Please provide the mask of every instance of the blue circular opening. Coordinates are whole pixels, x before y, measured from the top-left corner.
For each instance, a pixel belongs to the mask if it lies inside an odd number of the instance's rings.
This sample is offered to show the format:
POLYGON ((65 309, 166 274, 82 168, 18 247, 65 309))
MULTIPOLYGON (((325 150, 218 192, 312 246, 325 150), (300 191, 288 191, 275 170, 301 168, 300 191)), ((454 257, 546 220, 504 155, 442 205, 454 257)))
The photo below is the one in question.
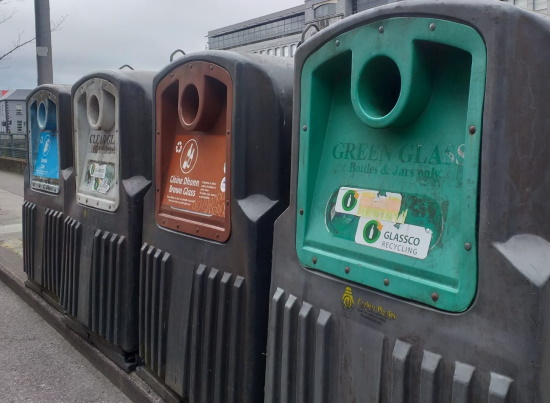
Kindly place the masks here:
POLYGON ((46 127, 47 115, 46 106, 44 102, 41 102, 38 107, 37 118, 38 125, 42 128, 46 127))

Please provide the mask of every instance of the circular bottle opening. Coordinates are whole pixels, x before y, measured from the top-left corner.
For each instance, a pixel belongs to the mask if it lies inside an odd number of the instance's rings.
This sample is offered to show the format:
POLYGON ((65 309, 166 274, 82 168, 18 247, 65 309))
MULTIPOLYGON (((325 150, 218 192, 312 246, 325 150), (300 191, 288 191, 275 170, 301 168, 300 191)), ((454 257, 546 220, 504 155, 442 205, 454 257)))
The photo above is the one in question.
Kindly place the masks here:
POLYGON ((189 125, 193 123, 197 116, 199 105, 199 96, 198 91, 195 85, 189 83, 182 92, 180 107, 182 118, 185 124, 189 125))
POLYGON ((91 95, 88 99, 87 111, 87 115, 89 122, 91 126, 95 126, 98 124, 99 118, 100 109, 99 108, 99 101, 96 95, 91 95))
POLYGON ((38 126, 42 129, 44 129, 46 125, 47 121, 47 114, 45 102, 41 102, 38 106, 37 116, 37 120, 38 126))
POLYGON ((361 74, 359 81, 359 101, 365 112, 370 118, 381 118, 389 114, 397 104, 401 91, 401 75, 398 67, 394 60, 386 56, 377 56, 370 60, 365 66, 361 74))

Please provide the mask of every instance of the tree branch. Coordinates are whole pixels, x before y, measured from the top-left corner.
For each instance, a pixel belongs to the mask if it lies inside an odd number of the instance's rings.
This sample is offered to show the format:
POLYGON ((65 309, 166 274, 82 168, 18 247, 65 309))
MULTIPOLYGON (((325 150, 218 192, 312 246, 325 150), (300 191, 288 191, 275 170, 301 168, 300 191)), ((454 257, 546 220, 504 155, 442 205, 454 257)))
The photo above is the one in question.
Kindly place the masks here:
MULTIPOLYGON (((20 31, 18 35, 18 39, 13 42, 11 48, 5 53, 0 55, 0 62, 14 52, 25 45, 34 41, 36 37, 26 40, 22 39, 23 35, 23 31, 20 31)), ((51 21, 50 24, 51 28, 50 29, 51 32, 55 32, 61 30, 63 24, 67 17, 67 15, 60 17, 57 21, 51 21)), ((12 18, 11 17, 15 11, 8 17, 12 18)), ((4 0, 0 0, 0 4, 1 2, 4 0)))
POLYGON ((12 47, 9 51, 2 55, 0 55, 0 61, 1 61, 14 52, 18 49, 25 45, 34 41, 35 39, 34 37, 28 40, 24 41, 21 40, 22 34, 22 32, 21 32, 17 41, 13 43, 12 47))

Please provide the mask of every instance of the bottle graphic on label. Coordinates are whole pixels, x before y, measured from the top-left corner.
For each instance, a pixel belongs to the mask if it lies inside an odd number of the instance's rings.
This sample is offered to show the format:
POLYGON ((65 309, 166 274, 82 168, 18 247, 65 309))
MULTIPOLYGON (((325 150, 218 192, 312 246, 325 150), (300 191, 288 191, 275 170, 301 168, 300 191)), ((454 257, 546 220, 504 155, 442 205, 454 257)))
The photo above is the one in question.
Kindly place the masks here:
POLYGON ((187 153, 187 155, 185 160, 183 164, 183 169, 186 170, 191 166, 191 163, 193 160, 194 155, 195 151, 193 144, 192 143, 187 153))
POLYGON ((183 147, 181 151, 180 158, 180 168, 183 173, 187 174, 193 170, 197 162, 199 154, 199 146, 195 139, 189 139, 183 147))

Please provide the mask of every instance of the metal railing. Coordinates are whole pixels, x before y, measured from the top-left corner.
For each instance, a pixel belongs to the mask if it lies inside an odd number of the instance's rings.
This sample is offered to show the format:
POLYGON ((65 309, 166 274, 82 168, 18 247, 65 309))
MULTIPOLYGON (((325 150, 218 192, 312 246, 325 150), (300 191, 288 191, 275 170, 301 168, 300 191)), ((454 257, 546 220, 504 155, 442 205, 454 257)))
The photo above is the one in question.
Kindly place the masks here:
POLYGON ((22 160, 27 160, 27 147, 26 134, 18 134, 0 133, 0 158, 10 158, 22 160))

